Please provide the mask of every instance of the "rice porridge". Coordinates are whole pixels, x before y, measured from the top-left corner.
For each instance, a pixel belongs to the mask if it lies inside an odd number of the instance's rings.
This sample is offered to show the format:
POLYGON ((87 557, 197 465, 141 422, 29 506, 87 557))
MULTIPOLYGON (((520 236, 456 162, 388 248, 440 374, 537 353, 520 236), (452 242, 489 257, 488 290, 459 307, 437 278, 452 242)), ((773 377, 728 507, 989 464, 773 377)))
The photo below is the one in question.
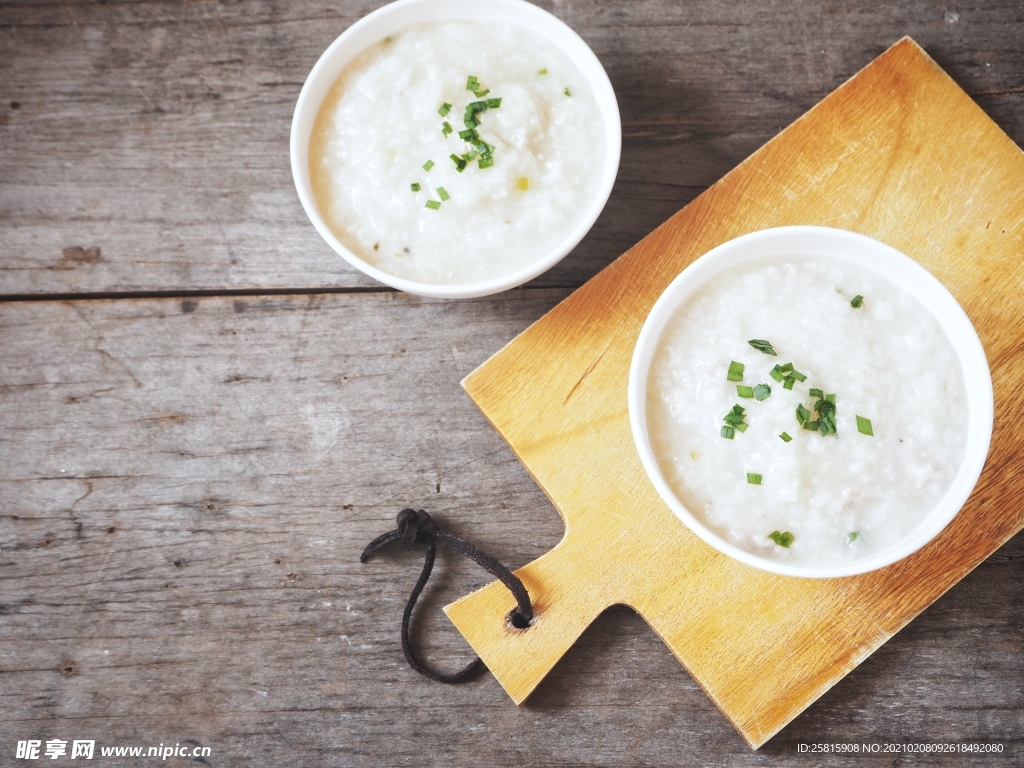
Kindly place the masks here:
POLYGON ((389 274, 419 282, 455 285, 500 278, 530 266, 562 243, 579 224, 601 174, 606 139, 598 107, 583 74, 548 39, 519 27, 464 22, 415 24, 365 50, 345 68, 320 108, 310 140, 310 174, 316 203, 340 242, 359 257, 389 274))
POLYGON ((837 261, 798 258, 755 261, 718 275, 676 312, 661 337, 648 373, 647 420, 651 445, 666 481, 691 513, 735 546, 764 558, 801 565, 833 565, 876 554, 908 535, 947 492, 965 456, 967 427, 966 392, 958 356, 932 315, 910 295, 871 272, 837 261))

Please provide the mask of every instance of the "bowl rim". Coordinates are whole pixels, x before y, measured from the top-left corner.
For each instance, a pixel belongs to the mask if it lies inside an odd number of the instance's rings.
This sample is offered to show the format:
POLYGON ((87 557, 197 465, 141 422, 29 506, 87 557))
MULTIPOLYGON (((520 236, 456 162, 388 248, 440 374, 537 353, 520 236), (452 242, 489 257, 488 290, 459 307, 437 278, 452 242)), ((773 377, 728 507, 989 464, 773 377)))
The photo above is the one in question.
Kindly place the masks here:
POLYGON ((664 502, 691 531, 716 550, 744 564, 776 574, 812 578, 850 577, 886 567, 916 552, 937 536, 956 516, 972 492, 984 466, 990 446, 994 406, 991 376, 984 349, 970 318, 945 286, 920 264, 894 248, 871 237, 846 230, 802 224, 754 231, 720 244, 689 264, 666 288, 650 310, 636 342, 629 372, 628 403, 632 434, 644 469, 664 502), (661 471, 649 440, 646 413, 647 374, 659 339, 677 309, 712 278, 743 263, 775 257, 797 257, 813 255, 857 264, 911 294, 933 315, 953 347, 962 368, 968 407, 967 445, 962 463, 948 490, 929 514, 908 535, 872 556, 833 566, 795 565, 769 560, 734 546, 692 514, 672 490, 661 471))
POLYGON ((380 282, 402 291, 423 296, 442 298, 470 298, 494 294, 520 285, 548 270, 573 250, 589 231, 605 207, 616 178, 621 155, 621 119, 614 90, 603 66, 585 41, 569 26, 552 14, 524 0, 396 0, 369 13, 344 30, 321 55, 304 82, 294 109, 290 131, 290 161, 293 180, 303 209, 314 227, 331 248, 355 268, 380 282), (605 128, 605 167, 578 223, 556 247, 534 262, 508 275, 472 283, 440 284, 415 281, 393 275, 369 263, 347 248, 330 229, 316 204, 309 177, 309 140, 313 124, 327 91, 347 64, 365 49, 387 36, 416 23, 452 20, 494 20, 496 12, 500 14, 498 21, 524 27, 549 39, 576 65, 590 86, 605 128))

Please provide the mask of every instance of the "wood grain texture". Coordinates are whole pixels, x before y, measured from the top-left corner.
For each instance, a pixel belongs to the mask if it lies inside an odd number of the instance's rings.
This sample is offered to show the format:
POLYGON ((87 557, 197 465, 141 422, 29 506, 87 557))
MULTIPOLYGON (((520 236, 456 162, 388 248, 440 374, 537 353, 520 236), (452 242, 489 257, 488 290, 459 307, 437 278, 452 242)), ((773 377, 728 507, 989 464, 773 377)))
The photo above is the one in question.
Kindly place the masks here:
POLYGON ((1024 155, 912 40, 904 39, 578 291, 465 380, 464 386, 553 501, 566 521, 566 536, 556 549, 518 572, 539 607, 535 626, 518 631, 500 620, 512 608, 501 584, 493 584, 445 609, 515 701, 522 702, 592 620, 611 604, 628 604, 646 619, 754 748, 762 744, 1024 526, 1016 468, 1024 453, 1024 433, 1013 416, 1023 408, 1024 332, 1017 321, 1024 278, 1018 261, 1024 249, 1024 155), (992 368, 996 405, 992 451, 974 493, 959 515, 930 545, 893 566, 855 578, 820 580, 785 578, 740 565, 710 549, 686 529, 659 499, 635 454, 625 399, 634 343, 648 310, 670 281, 692 260, 722 242, 754 230, 790 224, 819 224, 857 231, 888 243, 918 260, 940 278, 964 307, 978 331, 992 368))
MULTIPOLYGON (((0 294, 43 294, 82 292, 378 287, 331 252, 305 219, 290 179, 287 144, 291 113, 303 80, 321 52, 351 23, 380 4, 377 0, 232 2, 157 0, 114 2, 7 0, 0 10, 0 294), (93 247, 97 258, 80 258, 93 247)), ((941 2, 892 3, 791 0, 768 3, 560 0, 540 3, 579 31, 606 67, 621 104, 624 141, 619 177, 608 206, 588 238, 535 285, 578 286, 669 217, 905 33, 917 39, 1018 143, 1024 143, 1024 51, 1019 44, 1024 17, 1020 0, 998 0, 955 12, 941 2)))
MULTIPOLYGON (((1003 742, 1005 759, 979 762, 1010 766, 1023 755, 1024 537, 1017 536, 757 753, 752 752, 637 614, 617 607, 599 617, 523 707, 517 709, 490 675, 460 687, 426 682, 406 666, 399 643, 400 612, 419 569, 421 552, 388 551, 360 566, 357 554, 406 504, 423 505, 444 525, 518 568, 556 545, 564 532, 559 517, 509 449, 457 386, 462 376, 566 295, 565 291, 532 291, 454 304, 391 295, 0 304, 0 764, 12 764, 16 739, 95 738, 105 746, 197 742, 213 749, 208 765, 395 766, 403 765, 658 766, 861 766, 863 759, 831 755, 812 761, 796 752, 797 742, 971 740, 1003 742)), ((415 641, 432 664, 456 669, 472 654, 440 607, 492 579, 483 570, 444 551, 418 610, 415 641)), ((98 766, 137 766, 139 759, 96 759, 98 766)), ((938 757, 928 765, 963 766, 963 758, 938 757)), ((904 765, 902 759, 882 757, 870 765, 904 765)))

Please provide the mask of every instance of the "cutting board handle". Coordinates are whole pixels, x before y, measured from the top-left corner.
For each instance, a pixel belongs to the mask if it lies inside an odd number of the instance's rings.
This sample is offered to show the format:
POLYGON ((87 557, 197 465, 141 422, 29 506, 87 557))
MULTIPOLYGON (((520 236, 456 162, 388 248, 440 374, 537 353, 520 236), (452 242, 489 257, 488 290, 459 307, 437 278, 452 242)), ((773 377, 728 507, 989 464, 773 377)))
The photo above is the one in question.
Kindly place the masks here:
POLYGON ((510 614, 517 604, 507 588, 499 582, 495 582, 445 607, 446 613, 516 704, 522 703, 582 633, 609 604, 601 589, 587 588, 607 581, 598 574, 587 574, 594 566, 594 557, 573 544, 568 534, 558 546, 538 559, 515 572, 527 588, 534 610, 534 623, 523 630, 511 625, 510 614))

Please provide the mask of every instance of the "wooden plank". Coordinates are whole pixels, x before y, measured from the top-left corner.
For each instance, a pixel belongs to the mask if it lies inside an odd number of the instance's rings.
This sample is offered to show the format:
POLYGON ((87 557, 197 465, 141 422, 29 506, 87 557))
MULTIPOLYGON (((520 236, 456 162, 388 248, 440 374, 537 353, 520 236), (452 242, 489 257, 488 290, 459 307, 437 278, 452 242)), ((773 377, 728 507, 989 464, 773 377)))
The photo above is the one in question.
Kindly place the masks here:
MULTIPOLYGON (((251 3, 150 1, 121 3, 47 1, 0 4, 0 252, 0 293, 11 294, 376 286, 329 251, 304 218, 291 182, 286 150, 291 113, 302 81, 315 60, 337 34, 380 3, 375 0, 251 3)), ((621 172, 607 209, 587 239, 537 285, 579 285, 671 215, 904 33, 913 34, 1019 144, 1024 142, 1024 51, 1018 43, 1023 22, 1020 0, 1001 0, 953 14, 942 3, 880 4, 863 0, 834 6, 793 0, 777 3, 584 2, 541 3, 578 30, 603 60, 618 94, 625 128, 621 172)))
POLYGON ((1022 281, 1019 260, 1024 244, 1024 155, 909 37, 897 44, 468 377, 463 385, 548 494, 567 522, 567 535, 558 547, 519 572, 539 610, 535 626, 515 631, 502 620, 512 606, 503 585, 493 584, 445 609, 516 702, 522 702, 591 621, 611 604, 626 603, 642 614, 752 746, 756 749, 1024 526, 1015 469, 1024 453, 1024 432, 1013 417, 1024 405, 1019 383, 1024 374, 1024 344, 1019 318, 1022 281), (971 499, 941 535, 917 553, 887 568, 857 577, 819 580, 782 577, 750 568, 712 550, 684 527, 659 498, 635 454, 626 399, 630 362, 639 329, 659 294, 690 262, 717 245, 746 232, 792 224, 819 224, 857 231, 888 243, 916 259, 943 281, 971 317, 986 349, 995 386, 996 420, 988 463, 971 499))
MULTIPOLYGON (((407 504, 423 505, 445 524, 515 567, 537 557, 561 539, 563 524, 531 478, 457 385, 466 373, 566 295, 564 291, 517 291, 495 299, 450 303, 384 295, 0 304, 0 755, 10 762, 17 739, 98 739, 98 746, 196 742, 212 749, 209 765, 377 766, 382 765, 679 765, 691 759, 705 766, 807 766, 797 742, 998 741, 1004 745, 1004 765, 1024 756, 1022 728, 1024 537, 1015 538, 759 752, 753 755, 644 622, 627 608, 611 609, 590 628, 523 709, 514 707, 490 675, 464 686, 441 686, 416 676, 405 664, 398 641, 400 614, 422 556, 389 551, 361 566, 357 554, 407 504)), ((421 606, 418 642, 431 663, 453 669, 471 652, 441 613, 441 605, 491 579, 476 567, 443 551, 421 606)), ((831 755, 812 761, 822 766, 863 765, 862 759, 831 755)), ((937 756, 928 765, 963 766, 963 757, 937 756)), ((100 765, 137 765, 137 758, 106 758, 100 765)))

